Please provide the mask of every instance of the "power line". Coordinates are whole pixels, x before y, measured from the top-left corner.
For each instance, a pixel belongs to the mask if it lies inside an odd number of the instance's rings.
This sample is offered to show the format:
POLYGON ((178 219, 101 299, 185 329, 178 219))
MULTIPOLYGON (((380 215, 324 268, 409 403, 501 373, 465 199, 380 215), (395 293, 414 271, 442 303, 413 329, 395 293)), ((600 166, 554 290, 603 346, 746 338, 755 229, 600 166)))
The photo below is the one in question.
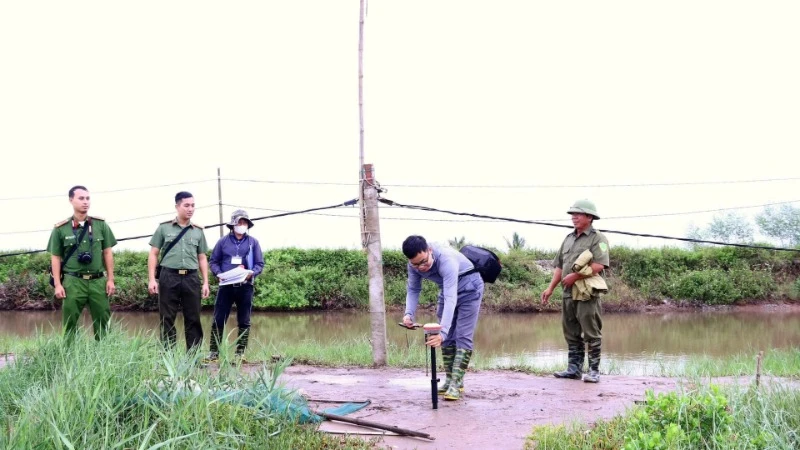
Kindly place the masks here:
MULTIPOLYGON (((175 211, 168 212, 157 214, 117 220, 111 221, 107 221, 109 224, 114 224, 133 221, 152 218, 163 216, 169 214, 174 214, 175 211)), ((0 235, 30 234, 44 232, 50 232, 54 228, 47 228, 49 229, 32 230, 22 231, 18 231, 0 232, 0 235)), ((211 204, 209 205, 203 205, 195 208, 195 210, 200 209, 216 206, 216 204, 211 204)))
MULTIPOLYGON (((443 184, 437 185, 402 183, 382 185, 386 187, 429 188, 462 188, 485 189, 520 189, 573 188, 606 188, 684 186, 756 183, 791 181, 800 180, 800 177, 742 180, 730 180, 683 182, 646 183, 600 184, 582 184, 567 185, 545 184, 519 185, 447 185, 443 184)), ((271 180, 227 178, 221 178, 225 181, 276 184, 301 185, 348 186, 355 187, 359 183, 311 181, 271 180)), ((215 181, 218 179, 203 179, 198 180, 106 190, 91 191, 96 194, 115 193, 130 191, 143 190, 190 184, 197 184, 215 181)), ((10 197, 0 198, 0 201, 17 201, 54 198, 62 198, 64 193, 19 197, 10 197)))
MULTIPOLYGON (((441 184, 382 183, 382 187, 432 188, 446 188, 497 189, 545 189, 568 188, 612 188, 635 187, 659 187, 682 186, 713 185, 759 183, 790 181, 800 180, 800 177, 786 177, 782 178, 755 179, 743 180, 725 180, 682 182, 642 183, 587 184, 512 184, 508 185, 496 184, 479 185, 441 184)), ((223 181, 275 184, 302 185, 322 185, 357 186, 359 183, 335 182, 308 181, 273 180, 252 179, 222 178, 223 181)))
POLYGON ((563 185, 555 184, 508 185, 447 185, 441 184, 437 185, 417 184, 398 184, 382 183, 383 187, 433 188, 460 188, 513 189, 530 189, 571 188, 611 188, 634 187, 658 187, 681 186, 709 185, 732 184, 775 182, 800 180, 800 177, 787 177, 781 178, 742 180, 700 181, 692 182, 674 182, 652 183, 627 183, 605 184, 567 184, 563 185))
MULTIPOLYGON (((288 211, 283 213, 267 216, 252 218, 249 220, 255 221, 306 213, 336 208, 344 206, 352 206, 358 203, 358 199, 353 199, 333 205, 313 208, 297 211, 288 211)), ((36 250, 12 253, 0 254, 0 258, 44 252, 47 251, 43 249, 41 250, 36 250)), ((117 239, 117 242, 146 238, 152 236, 152 234, 148 234, 117 239)), ((208 229, 217 227, 226 224, 224 223, 215 224, 204 226, 203 229, 208 229)))
MULTIPOLYGON (((124 219, 113 221, 109 221, 109 223, 120 223, 133 221, 152 218, 163 216, 169 214, 175 214, 175 210, 164 213, 137 217, 124 219)), ((210 204, 206 205, 196 206, 195 210, 207 208, 217 206, 217 204, 210 204)))
MULTIPOLYGON (((389 217, 380 217, 380 220, 416 221, 439 222, 474 222, 495 223, 499 220, 469 219, 437 219, 415 218, 389 217)), ((289 212, 286 210, 250 206, 227 204, 223 204, 223 206, 246 209, 280 212, 289 212)), ((359 219, 359 215, 345 215, 337 214, 315 213, 309 213, 309 215, 354 219, 359 219)))
MULTIPOLYGON (((800 202, 800 200, 784 201, 761 204, 702 210, 623 216, 606 216, 603 220, 614 220, 645 218, 654 218, 670 216, 689 215, 763 207, 796 203, 800 202)), ((396 217, 381 217, 381 220, 437 222, 464 223, 476 222, 481 223, 495 223, 504 221, 499 219, 439 219, 396 217)), ((251 209, 284 213, 293 211, 279 209, 223 203, 223 206, 236 208, 251 209)), ((108 222, 113 224, 146 219, 172 214, 174 211, 164 213, 123 219, 108 222)), ((0 232, 1 235, 31 234, 52 231, 52 228, 35 230, 0 232)), ((350 215, 315 213, 308 213, 312 215, 345 218, 359 218, 359 215, 350 215)), ((534 222, 567 222, 571 219, 533 219, 534 222)), ((209 204, 196 207, 195 209, 202 209, 217 206, 217 204, 209 204)), ((212 227, 221 225, 212 225, 212 227)))
POLYGON ((779 205, 795 203, 800 202, 800 200, 793 200, 789 201, 775 202, 756 205, 741 206, 704 210, 699 210, 682 212, 664 213, 641 215, 622 216, 604 217, 604 220, 613 219, 621 219, 644 218, 658 217, 682 215, 687 215, 708 213, 715 212, 754 208, 779 205))
MULTIPOLYGON (((314 208, 307 209, 299 211, 287 211, 277 214, 272 215, 253 218, 249 219, 252 221, 281 217, 298 214, 310 213, 323 210, 332 209, 345 206, 353 206, 358 203, 358 199, 352 199, 345 202, 329 206, 314 208)), ((225 224, 216 224, 206 228, 214 227, 219 226, 225 224)))
MULTIPOLYGON (((93 194, 110 193, 115 193, 129 191, 153 189, 157 188, 181 185, 205 183, 205 182, 216 181, 216 179, 205 179, 203 180, 190 181, 144 186, 123 188, 100 191, 89 191, 93 194)), ((28 200, 52 198, 62 198, 66 196, 64 192, 59 194, 41 195, 37 196, 13 197, 0 198, 0 201, 13 201, 28 200)))
MULTIPOLYGON (((467 216, 479 218, 500 220, 510 222, 541 225, 553 227, 573 229, 574 227, 570 225, 563 225, 546 222, 526 220, 470 213, 449 211, 430 207, 415 205, 404 205, 385 198, 379 198, 378 200, 387 205, 424 211, 445 213, 454 215, 467 216)), ((745 244, 730 243, 689 238, 629 232, 624 231, 597 229, 602 232, 612 234, 618 234, 639 237, 646 237, 681 241, 686 242, 711 244, 736 247, 760 249, 784 251, 795 252, 800 253, 800 249, 786 248, 745 244)))
POLYGON ((297 185, 324 185, 347 186, 355 187, 360 184, 356 182, 349 183, 343 182, 330 182, 308 181, 297 181, 275 180, 242 179, 232 178, 221 178, 222 181, 244 182, 251 183, 282 184, 297 185))
MULTIPOLYGON (((725 211, 737 210, 796 203, 800 202, 800 200, 793 200, 789 201, 776 202, 761 204, 701 210, 636 215, 620 216, 610 216, 604 217, 604 220, 618 219, 655 218, 659 217, 700 214, 725 211)), ((413 220, 437 222, 496 222, 500 220, 480 220, 464 219, 456 220, 436 219, 414 218, 386 217, 381 217, 381 220, 413 220)), ((286 210, 259 207, 228 204, 222 204, 225 206, 239 208, 272 211, 284 211, 286 210)), ((531 221, 540 222, 567 222, 571 220, 567 218, 561 218, 559 219, 534 219, 531 221)), ((328 214, 311 214, 316 215, 334 217, 357 218, 360 216, 354 215, 350 216, 346 215, 328 214)))

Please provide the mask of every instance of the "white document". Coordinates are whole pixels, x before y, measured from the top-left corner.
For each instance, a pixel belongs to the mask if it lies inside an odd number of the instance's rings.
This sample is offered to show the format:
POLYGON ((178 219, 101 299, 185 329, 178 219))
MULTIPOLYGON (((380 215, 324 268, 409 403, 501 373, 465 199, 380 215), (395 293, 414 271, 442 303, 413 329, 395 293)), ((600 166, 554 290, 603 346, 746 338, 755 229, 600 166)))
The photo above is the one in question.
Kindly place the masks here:
POLYGON ((253 273, 253 271, 239 267, 236 267, 226 272, 221 273, 217 276, 220 278, 219 286, 241 283, 245 281, 248 275, 253 273))

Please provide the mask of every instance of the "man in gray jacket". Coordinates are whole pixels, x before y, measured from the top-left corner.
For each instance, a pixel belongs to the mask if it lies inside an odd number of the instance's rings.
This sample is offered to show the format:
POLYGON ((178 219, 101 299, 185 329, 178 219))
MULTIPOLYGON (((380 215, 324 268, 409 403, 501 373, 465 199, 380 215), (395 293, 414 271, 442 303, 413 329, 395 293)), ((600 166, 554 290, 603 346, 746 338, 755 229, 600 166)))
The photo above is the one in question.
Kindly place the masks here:
POLYGON ((440 334, 431 336, 425 344, 434 347, 441 346, 446 377, 444 385, 439 388, 439 393, 444 395, 444 400, 459 400, 463 391, 463 379, 473 352, 473 335, 477 324, 479 312, 484 290, 484 282, 478 272, 459 276, 474 269, 472 262, 459 252, 449 247, 441 247, 428 244, 423 236, 411 235, 403 242, 402 251, 409 261, 407 287, 406 308, 403 322, 407 325, 413 324, 421 290, 421 279, 427 279, 437 284, 441 288, 438 296, 437 315, 441 328, 440 334))

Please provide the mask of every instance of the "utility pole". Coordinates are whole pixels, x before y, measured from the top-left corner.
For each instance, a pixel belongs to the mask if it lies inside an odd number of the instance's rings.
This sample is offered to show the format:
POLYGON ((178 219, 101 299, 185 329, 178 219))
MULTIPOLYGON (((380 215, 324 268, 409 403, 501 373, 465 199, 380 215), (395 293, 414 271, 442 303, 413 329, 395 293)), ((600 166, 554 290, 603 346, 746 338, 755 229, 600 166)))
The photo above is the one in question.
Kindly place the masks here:
MULTIPOLYGON (((363 52, 364 30, 365 8, 365 0, 360 0, 359 40, 358 45, 358 93, 359 115, 359 174, 362 175, 361 172, 364 166, 364 125, 363 102, 363 52)), ((359 178, 363 180, 363 175, 359 178)))
POLYGON ((223 231, 223 213, 222 198, 221 177, 221 173, 220 168, 217 169, 218 181, 218 197, 219 219, 220 224, 219 229, 220 238, 222 238, 224 234, 223 231))
POLYGON ((386 351, 386 330, 383 268, 378 209, 378 189, 375 181, 373 168, 372 164, 364 164, 364 127, 363 96, 363 54, 365 7, 365 0, 360 0, 358 56, 358 95, 359 117, 359 186, 360 224, 362 247, 366 249, 367 255, 369 283, 369 300, 371 339, 374 366, 385 366, 387 362, 386 351))
POLYGON ((364 177, 362 183, 362 190, 363 208, 365 212, 363 216, 364 223, 362 241, 367 253, 369 284, 369 303, 373 362, 375 366, 386 366, 386 328, 383 267, 378 208, 378 188, 374 178, 373 165, 365 164, 363 169, 364 177))

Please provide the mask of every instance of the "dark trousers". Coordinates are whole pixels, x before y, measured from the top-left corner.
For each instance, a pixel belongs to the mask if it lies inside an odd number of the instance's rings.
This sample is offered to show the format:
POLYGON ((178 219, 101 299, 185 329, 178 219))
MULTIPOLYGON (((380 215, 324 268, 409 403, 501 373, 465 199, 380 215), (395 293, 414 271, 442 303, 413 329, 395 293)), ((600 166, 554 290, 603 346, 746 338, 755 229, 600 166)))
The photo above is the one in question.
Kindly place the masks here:
POLYGON ((573 345, 583 347, 585 342, 600 341, 602 338, 602 309, 599 297, 584 301, 577 301, 569 297, 562 298, 562 328, 565 339, 569 345, 573 345))
POLYGON ((159 280, 159 305, 161 336, 162 341, 167 347, 174 348, 176 341, 176 334, 175 321, 178 311, 183 312, 187 351, 202 345, 203 333, 200 320, 201 294, 202 285, 197 272, 181 275, 164 268, 161 272, 159 280))
POLYGON ((602 341, 602 306, 599 297, 584 301, 577 301, 568 296, 562 299, 562 329, 569 348, 571 363, 576 364, 582 369, 584 361, 585 344, 588 344, 589 364, 590 370, 599 370, 602 341))
POLYGON ((218 352, 219 342, 223 340, 220 336, 224 336, 224 328, 230 314, 233 305, 235 304, 237 309, 237 323, 238 327, 237 352, 243 353, 248 343, 254 286, 250 284, 244 284, 239 286, 229 285, 220 287, 218 291, 214 309, 213 321, 211 329, 211 333, 210 352, 218 352))

